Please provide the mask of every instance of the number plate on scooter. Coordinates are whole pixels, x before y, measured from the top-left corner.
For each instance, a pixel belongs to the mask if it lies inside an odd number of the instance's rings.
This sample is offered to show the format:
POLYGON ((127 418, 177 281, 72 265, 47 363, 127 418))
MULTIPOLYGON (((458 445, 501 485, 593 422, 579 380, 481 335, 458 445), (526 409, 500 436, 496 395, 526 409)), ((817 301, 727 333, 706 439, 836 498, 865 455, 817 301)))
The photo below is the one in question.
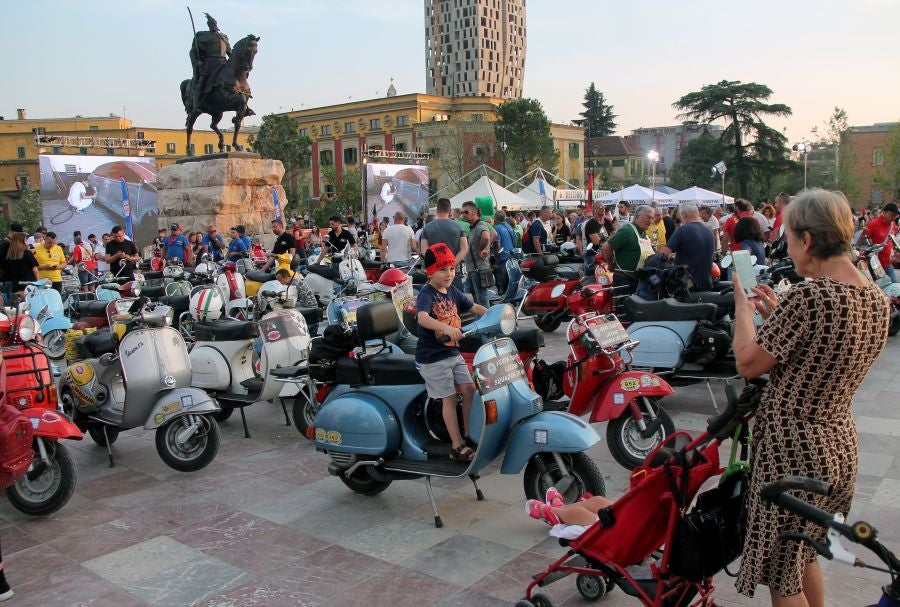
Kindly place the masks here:
POLYGON ((597 316, 585 319, 584 324, 589 331, 596 342, 601 348, 611 348, 630 341, 630 337, 618 319, 613 315, 597 316))
POLYGON ((474 375, 482 394, 510 385, 517 381, 526 377, 523 365, 516 351, 502 353, 498 356, 477 364, 474 370, 474 375))

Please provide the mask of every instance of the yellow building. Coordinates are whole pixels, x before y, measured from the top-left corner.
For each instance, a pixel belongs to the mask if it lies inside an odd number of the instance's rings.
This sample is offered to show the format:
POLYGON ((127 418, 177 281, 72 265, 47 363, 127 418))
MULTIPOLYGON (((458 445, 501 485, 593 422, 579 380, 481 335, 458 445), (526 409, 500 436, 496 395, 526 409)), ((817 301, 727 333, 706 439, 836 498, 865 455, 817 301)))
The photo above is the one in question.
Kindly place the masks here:
MULTIPOLYGON (((19 191, 27 185, 38 187, 39 181, 38 155, 43 154, 62 154, 120 156, 155 156, 158 167, 169 165, 186 155, 186 134, 184 129, 167 129, 135 126, 131 120, 117 116, 28 119, 24 110, 20 110, 17 119, 0 119, 0 202, 3 206, 3 212, 8 218, 13 211, 10 207, 19 196, 19 191), (114 147, 104 147, 105 143, 114 147)), ((198 154, 217 153, 218 139, 213 131, 194 131, 192 145, 198 154)), ((250 134, 255 130, 243 128, 238 139, 246 147, 250 134)), ((231 140, 230 132, 225 138, 227 143, 231 140)))
MULTIPOLYGON (((420 94, 395 95, 391 86, 386 97, 290 112, 284 114, 298 120, 300 133, 312 140, 311 169, 304 179, 311 195, 316 198, 331 188, 324 181, 321 168, 333 165, 338 176, 352 166, 362 171, 362 155, 365 148, 429 153, 430 191, 435 192, 483 163, 499 171, 503 170, 503 155, 494 135, 493 123, 498 119, 498 109, 504 99, 489 97, 448 97, 420 94)), ((553 124, 551 130, 555 146, 560 152, 560 167, 545 167, 578 186, 583 172, 582 163, 583 131, 581 127, 553 124)))

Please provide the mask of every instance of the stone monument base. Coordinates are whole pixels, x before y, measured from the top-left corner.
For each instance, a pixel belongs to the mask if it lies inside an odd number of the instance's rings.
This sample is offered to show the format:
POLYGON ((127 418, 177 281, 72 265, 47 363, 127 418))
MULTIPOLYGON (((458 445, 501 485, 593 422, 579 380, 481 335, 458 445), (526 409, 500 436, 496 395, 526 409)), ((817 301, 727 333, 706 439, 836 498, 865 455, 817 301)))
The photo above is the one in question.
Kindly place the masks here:
POLYGON ((261 159, 256 154, 233 152, 209 157, 198 157, 188 162, 167 166, 160 169, 157 180, 159 215, 159 227, 168 229, 171 223, 179 223, 185 232, 200 231, 205 234, 210 225, 215 225, 228 243, 228 228, 242 223, 247 229, 247 235, 254 239, 258 238, 267 248, 274 240, 270 225, 274 215, 273 187, 277 192, 283 209, 288 200, 281 183, 284 173, 283 165, 280 160, 261 159))

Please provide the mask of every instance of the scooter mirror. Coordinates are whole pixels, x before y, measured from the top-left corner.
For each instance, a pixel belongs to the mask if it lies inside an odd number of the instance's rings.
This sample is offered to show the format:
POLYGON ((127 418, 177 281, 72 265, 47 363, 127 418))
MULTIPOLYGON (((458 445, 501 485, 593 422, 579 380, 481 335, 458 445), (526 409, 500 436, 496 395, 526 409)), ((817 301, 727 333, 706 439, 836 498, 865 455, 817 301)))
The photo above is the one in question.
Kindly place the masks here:
POLYGON ((755 255, 751 255, 750 260, 751 258, 751 265, 756 265, 757 261, 757 257, 755 255))
POLYGON ((726 269, 732 265, 732 257, 729 253, 729 255, 724 256, 719 265, 722 269, 726 269))

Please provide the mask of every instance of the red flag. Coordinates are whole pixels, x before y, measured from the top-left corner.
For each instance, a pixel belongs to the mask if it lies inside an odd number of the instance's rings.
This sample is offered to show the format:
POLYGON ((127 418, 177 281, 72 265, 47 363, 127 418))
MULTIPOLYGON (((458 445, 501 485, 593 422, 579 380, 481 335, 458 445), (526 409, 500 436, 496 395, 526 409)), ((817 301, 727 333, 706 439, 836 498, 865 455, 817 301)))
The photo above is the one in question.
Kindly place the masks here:
POLYGON ((586 208, 587 212, 592 212, 593 200, 593 193, 594 178, 592 168, 589 172, 589 175, 587 187, 586 208))

